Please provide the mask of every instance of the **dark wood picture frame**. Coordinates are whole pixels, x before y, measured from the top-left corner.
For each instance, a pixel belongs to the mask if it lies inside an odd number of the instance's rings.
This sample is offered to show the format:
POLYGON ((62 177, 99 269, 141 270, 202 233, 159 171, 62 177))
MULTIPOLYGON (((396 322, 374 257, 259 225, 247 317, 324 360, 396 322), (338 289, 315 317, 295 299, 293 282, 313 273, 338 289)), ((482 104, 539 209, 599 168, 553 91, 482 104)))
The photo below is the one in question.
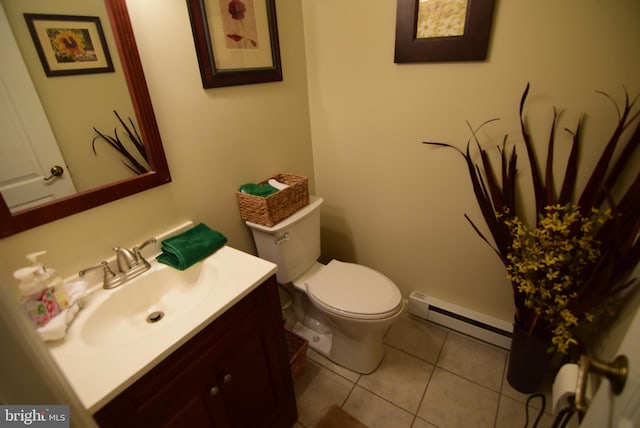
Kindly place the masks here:
POLYGON ((417 38, 419 0, 398 0, 397 5, 395 52, 394 63, 440 62, 455 61, 480 61, 486 59, 494 5, 494 0, 468 0, 463 35, 435 37, 417 38))
POLYGON ((25 13, 24 17, 46 75, 50 77, 97 73, 114 72, 114 68, 99 17, 43 14, 33 14, 25 13))
MULTIPOLYGON (((233 13, 232 6, 240 4, 243 9, 246 2, 235 0, 224 2, 229 4, 225 9, 208 11, 205 6, 206 0, 186 0, 188 8, 203 87, 212 88, 279 81, 283 80, 281 65, 275 4, 275 0, 253 0, 247 3, 254 6, 252 18, 256 26, 257 37, 251 38, 247 36, 228 33, 221 20, 227 14, 227 23, 232 24, 244 19, 244 8, 241 17, 233 13), (251 55, 258 52, 263 63, 252 65, 250 60, 245 63, 243 59, 234 63, 233 55, 251 55), (249 49, 229 49, 226 45, 222 47, 222 42, 229 43, 229 38, 239 43, 249 43, 249 49), (264 42, 268 38, 268 43, 264 42)), ((211 0, 207 3, 222 4, 222 0, 211 0)))

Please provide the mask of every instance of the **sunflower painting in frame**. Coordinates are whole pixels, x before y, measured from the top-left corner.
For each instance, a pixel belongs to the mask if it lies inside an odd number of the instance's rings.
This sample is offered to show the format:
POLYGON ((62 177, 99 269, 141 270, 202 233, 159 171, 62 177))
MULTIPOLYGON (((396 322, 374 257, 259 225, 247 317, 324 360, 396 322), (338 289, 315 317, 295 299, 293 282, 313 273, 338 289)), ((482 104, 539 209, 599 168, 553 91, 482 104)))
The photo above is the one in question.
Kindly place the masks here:
POLYGON ((99 17, 59 15, 25 14, 25 18, 39 57, 47 76, 58 76, 93 73, 114 72, 113 66, 99 17))

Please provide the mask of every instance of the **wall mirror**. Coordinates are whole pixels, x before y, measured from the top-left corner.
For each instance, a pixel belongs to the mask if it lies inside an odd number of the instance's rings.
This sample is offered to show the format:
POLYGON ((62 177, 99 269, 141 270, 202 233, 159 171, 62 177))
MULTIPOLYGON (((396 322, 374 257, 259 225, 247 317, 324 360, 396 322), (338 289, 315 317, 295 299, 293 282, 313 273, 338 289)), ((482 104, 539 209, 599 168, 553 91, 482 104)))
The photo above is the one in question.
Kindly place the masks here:
MULTIPOLYGON (((85 190, 79 188, 77 193, 19 209, 11 208, 3 196, 0 200, 0 239, 43 224, 170 182, 170 175, 137 48, 125 0, 94 0, 106 9, 103 26, 107 42, 112 41, 113 46, 109 46, 116 67, 110 76, 104 75, 106 80, 120 72, 128 107, 132 113, 132 120, 146 149, 146 154, 149 172, 126 175, 113 181, 99 184, 85 190)), ((122 134, 122 129, 113 112, 119 107, 108 105, 108 122, 101 117, 102 123, 111 123, 113 127, 104 129, 105 134, 113 134, 115 128, 122 134)), ((73 86, 74 79, 85 79, 94 78, 85 73, 71 73, 72 75, 54 77, 38 76, 44 79, 52 79, 73 86)), ((56 0, 65 6, 62 13, 69 16, 78 16, 87 15, 87 11, 67 11, 68 4, 72 4, 73 0, 56 0)), ((44 11, 32 10, 31 13, 57 15, 57 9, 44 11)), ((83 148, 91 150, 92 142, 90 138, 82 140, 83 148)), ((87 103, 100 103, 101 99, 96 99, 89 94, 85 97, 87 103)), ((0 146, 3 157, 13 152, 0 146)), ((26 19, 22 16, 19 25, 27 26, 26 19)), ((12 85, 1 82, 0 89, 12 85)), ((38 3, 51 7, 53 2, 38 3)), ((110 151, 106 146, 101 149, 105 152, 110 151)), ((48 174, 48 167, 41 173, 48 174)), ((55 116, 47 111, 47 117, 55 116)), ((102 83, 92 83, 98 87, 102 83)), ((79 4, 87 0, 76 1, 79 4)), ((12 5, 17 3, 9 0, 12 5)), ((42 75, 44 70, 38 70, 42 75)), ((126 123, 128 117, 124 117, 126 123)))

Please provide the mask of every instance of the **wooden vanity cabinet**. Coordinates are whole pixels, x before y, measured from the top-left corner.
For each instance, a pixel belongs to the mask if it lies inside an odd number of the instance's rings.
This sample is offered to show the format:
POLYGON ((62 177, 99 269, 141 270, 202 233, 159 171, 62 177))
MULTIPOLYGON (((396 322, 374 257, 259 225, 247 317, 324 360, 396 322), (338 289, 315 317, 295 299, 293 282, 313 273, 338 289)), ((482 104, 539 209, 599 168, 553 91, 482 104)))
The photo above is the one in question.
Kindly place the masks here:
POLYGON ((291 427, 298 418, 275 276, 271 277, 212 323, 97 412, 94 416, 99 425, 105 428, 139 427, 206 427, 227 428, 291 427))

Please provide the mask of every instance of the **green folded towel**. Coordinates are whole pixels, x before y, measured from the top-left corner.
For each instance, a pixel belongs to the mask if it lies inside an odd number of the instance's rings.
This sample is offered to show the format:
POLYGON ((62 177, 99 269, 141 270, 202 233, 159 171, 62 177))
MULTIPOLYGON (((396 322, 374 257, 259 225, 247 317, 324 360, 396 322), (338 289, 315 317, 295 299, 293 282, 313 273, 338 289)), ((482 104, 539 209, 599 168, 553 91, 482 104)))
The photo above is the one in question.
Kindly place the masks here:
POLYGON ((244 193, 256 196, 266 197, 279 191, 274 187, 267 183, 261 184, 249 183, 241 185, 239 190, 244 193))
POLYGON ((179 235, 172 237, 162 241, 162 253, 156 259, 158 262, 166 264, 180 270, 184 270, 214 253, 226 244, 227 238, 219 232, 211 229, 201 222, 200 224, 179 235))

